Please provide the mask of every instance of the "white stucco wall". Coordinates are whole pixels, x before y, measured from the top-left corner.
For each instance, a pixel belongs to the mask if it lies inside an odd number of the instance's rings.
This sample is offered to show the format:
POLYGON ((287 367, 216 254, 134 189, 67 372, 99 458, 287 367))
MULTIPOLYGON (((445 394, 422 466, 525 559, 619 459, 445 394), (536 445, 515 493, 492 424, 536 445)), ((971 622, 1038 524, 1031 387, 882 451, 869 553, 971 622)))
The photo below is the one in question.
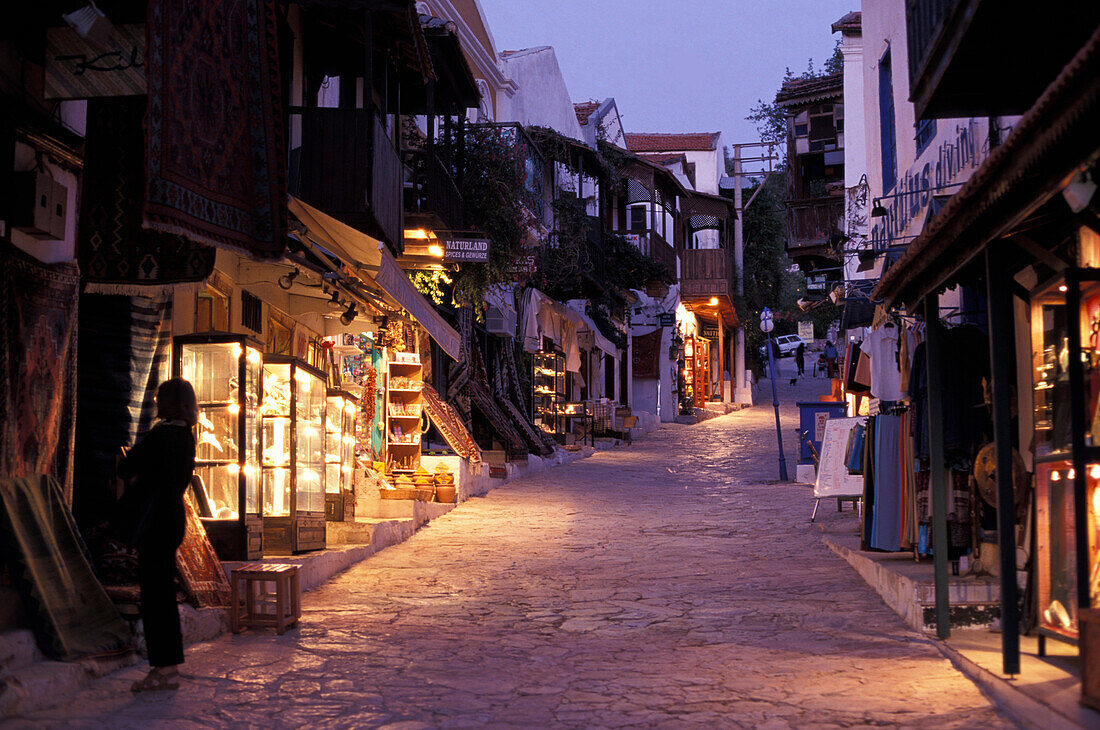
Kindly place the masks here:
MULTIPOLYGON (((867 174, 867 159, 866 114, 864 104, 864 44, 862 34, 847 32, 842 35, 844 122, 844 153, 846 198, 845 221, 845 232, 850 238, 846 248, 855 248, 867 241, 870 206, 869 186, 863 177, 867 174)), ((858 272, 859 262, 858 256, 848 252, 844 257, 844 275, 847 280, 870 278, 872 271, 858 272)))
POLYGON ((695 189, 701 192, 719 194, 719 179, 725 174, 722 141, 719 135, 716 149, 703 151, 684 151, 689 163, 695 163, 695 189))
POLYGON ((516 121, 522 124, 548 127, 566 136, 583 141, 584 137, 553 49, 549 45, 518 51, 502 58, 501 62, 503 70, 515 82, 517 89, 511 100, 509 118, 497 121, 516 121))

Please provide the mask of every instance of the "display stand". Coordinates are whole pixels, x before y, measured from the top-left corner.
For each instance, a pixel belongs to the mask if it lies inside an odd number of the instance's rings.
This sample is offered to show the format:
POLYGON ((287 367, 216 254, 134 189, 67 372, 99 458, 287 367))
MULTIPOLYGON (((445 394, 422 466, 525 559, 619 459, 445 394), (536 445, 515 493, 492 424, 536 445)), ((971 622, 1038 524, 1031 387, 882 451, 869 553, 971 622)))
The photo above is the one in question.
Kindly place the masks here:
POLYGON ((387 472, 398 474, 412 474, 420 464, 422 403, 422 365, 416 353, 397 353, 387 364, 388 373, 385 423, 387 472))
POLYGON ((219 558, 223 560, 253 560, 262 557, 263 529, 260 511, 259 480, 261 375, 262 355, 258 344, 244 336, 227 332, 176 336, 174 340, 173 374, 191 382, 199 403, 199 422, 195 429, 196 446, 195 475, 200 478, 195 487, 196 504, 201 521, 219 558))
POLYGON ((562 417, 563 406, 566 402, 564 364, 564 356, 560 353, 548 350, 536 352, 533 358, 532 382, 533 386, 532 403, 532 421, 536 427, 552 435, 560 442, 564 441, 565 421, 562 417))
POLYGON ((355 424, 360 400, 347 391, 329 388, 327 396, 325 427, 325 516, 328 521, 346 521, 354 519, 354 499, 353 476, 356 443, 355 424))
MULTIPOLYGON (((1037 592, 1040 636, 1075 643, 1079 637, 1079 611, 1100 604, 1100 345, 1100 269, 1067 269, 1063 275, 1031 292, 1034 393, 1037 578, 1037 592)), ((1046 650, 1041 639, 1040 650, 1046 650)))
POLYGON ((326 402, 326 381, 322 372, 294 358, 268 355, 264 359, 263 374, 264 396, 261 406, 263 426, 262 480, 264 551, 269 554, 297 553, 325 548, 325 462, 324 437, 326 402))
POLYGON ((685 384, 691 389, 693 406, 700 409, 710 397, 710 362, 709 351, 710 341, 704 338, 690 335, 685 342, 685 363, 684 376, 685 384))

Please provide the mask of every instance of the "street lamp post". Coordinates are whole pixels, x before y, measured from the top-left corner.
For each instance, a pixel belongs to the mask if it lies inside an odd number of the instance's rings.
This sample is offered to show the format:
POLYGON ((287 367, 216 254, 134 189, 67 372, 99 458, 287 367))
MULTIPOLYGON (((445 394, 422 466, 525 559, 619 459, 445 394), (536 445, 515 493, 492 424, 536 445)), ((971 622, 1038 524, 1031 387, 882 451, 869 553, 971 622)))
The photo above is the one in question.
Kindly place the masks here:
POLYGON ((765 307, 762 311, 760 317, 760 328, 767 336, 767 349, 768 363, 771 379, 773 398, 773 404, 779 453, 779 481, 788 481, 788 477, 780 422, 779 407, 779 402, 777 393, 775 363, 772 344, 771 333, 774 328, 773 316, 769 308, 765 307))

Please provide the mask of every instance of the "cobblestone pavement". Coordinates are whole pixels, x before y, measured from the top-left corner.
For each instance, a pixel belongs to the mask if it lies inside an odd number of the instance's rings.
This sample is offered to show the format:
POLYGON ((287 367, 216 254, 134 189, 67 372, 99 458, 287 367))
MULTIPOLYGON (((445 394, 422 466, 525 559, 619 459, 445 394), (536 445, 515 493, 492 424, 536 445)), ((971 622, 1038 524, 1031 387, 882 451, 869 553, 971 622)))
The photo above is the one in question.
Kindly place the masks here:
MULTIPOLYGON (((17 726, 120 727, 381 727, 404 730, 432 727, 693 727, 833 728, 864 727, 985 728, 1014 726, 924 638, 909 629, 847 565, 828 551, 808 522, 810 489, 776 483, 776 443, 769 392, 762 406, 693 426, 668 425, 630 448, 608 452, 507 485, 459 507, 399 546, 388 549, 305 596, 302 627, 281 637, 266 633, 227 637, 189 649, 180 692, 132 697, 126 686, 142 672, 134 667, 103 680, 67 705, 12 724, 17 726)), ((784 385, 784 400, 811 399, 821 386, 784 385)), ((787 453, 793 474, 795 408, 784 407, 785 430, 791 434, 787 453)))

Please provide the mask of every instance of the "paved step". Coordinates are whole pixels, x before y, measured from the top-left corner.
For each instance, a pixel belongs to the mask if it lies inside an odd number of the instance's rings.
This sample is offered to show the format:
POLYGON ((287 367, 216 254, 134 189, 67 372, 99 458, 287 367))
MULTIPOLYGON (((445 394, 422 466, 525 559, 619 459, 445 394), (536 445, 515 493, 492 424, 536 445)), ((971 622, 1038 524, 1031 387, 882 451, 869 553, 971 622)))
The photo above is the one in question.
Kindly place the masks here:
POLYGON ((14 630, 0 633, 0 677, 5 676, 21 668, 37 661, 41 661, 44 657, 37 647, 33 634, 30 630, 14 630))

